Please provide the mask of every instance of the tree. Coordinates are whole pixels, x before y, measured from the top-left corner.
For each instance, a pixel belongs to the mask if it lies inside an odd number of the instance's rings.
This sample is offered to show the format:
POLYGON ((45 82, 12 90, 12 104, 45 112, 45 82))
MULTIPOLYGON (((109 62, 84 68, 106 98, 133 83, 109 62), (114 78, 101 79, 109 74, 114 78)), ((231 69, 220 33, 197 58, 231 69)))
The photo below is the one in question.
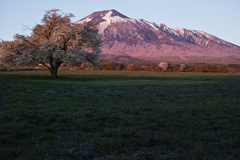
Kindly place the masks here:
POLYGON ((100 70, 115 70, 116 69, 116 65, 112 62, 102 62, 100 66, 99 67, 100 70))
POLYGON ((50 70, 52 76, 57 77, 57 73, 59 66, 63 63, 68 63, 72 62, 77 63, 88 61, 93 64, 97 64, 96 60, 98 55, 101 51, 100 48, 101 42, 96 25, 88 23, 83 24, 79 24, 71 23, 70 18, 75 16, 72 14, 65 14, 57 9, 53 9, 46 12, 40 24, 38 24, 33 28, 30 36, 16 34, 13 41, 1 41, 2 49, 3 61, 9 66, 17 65, 17 66, 31 62, 33 64, 41 64, 50 70))
POLYGON ((164 71, 166 71, 168 67, 168 63, 166 62, 162 62, 159 64, 159 68, 160 68, 164 71))
POLYGON ((221 67, 221 73, 227 73, 229 70, 229 65, 222 64, 220 67, 221 67))

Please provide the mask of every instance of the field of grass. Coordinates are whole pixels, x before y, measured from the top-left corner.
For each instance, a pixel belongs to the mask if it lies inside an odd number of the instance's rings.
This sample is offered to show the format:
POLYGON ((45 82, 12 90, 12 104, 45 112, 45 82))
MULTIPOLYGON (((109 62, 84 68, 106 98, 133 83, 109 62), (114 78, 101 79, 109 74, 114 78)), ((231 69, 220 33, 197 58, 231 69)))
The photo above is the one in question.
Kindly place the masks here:
POLYGON ((0 72, 0 159, 240 159, 240 74, 235 74, 171 73, 151 72, 110 71, 60 70, 58 79, 51 78, 49 71, 40 71, 0 72))

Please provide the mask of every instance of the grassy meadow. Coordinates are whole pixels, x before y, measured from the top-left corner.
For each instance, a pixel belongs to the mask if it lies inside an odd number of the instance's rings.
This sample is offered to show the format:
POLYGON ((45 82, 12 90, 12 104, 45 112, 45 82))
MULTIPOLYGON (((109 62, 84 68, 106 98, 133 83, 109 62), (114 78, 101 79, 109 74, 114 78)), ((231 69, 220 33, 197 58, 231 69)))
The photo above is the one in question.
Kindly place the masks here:
POLYGON ((240 74, 232 74, 186 73, 154 72, 109 71, 63 70, 58 71, 59 78, 50 78, 50 71, 44 70, 37 71, 20 71, 0 72, 0 159, 155 159, 240 159, 240 74))

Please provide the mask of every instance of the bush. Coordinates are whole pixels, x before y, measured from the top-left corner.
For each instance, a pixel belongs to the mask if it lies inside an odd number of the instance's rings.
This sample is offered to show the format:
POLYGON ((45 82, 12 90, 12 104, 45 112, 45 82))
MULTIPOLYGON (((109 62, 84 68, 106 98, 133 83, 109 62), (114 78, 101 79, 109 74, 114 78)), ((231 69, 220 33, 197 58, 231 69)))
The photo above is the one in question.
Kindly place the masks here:
POLYGON ((100 66, 99 67, 100 70, 115 70, 116 68, 116 67, 115 63, 111 62, 102 62, 100 66))

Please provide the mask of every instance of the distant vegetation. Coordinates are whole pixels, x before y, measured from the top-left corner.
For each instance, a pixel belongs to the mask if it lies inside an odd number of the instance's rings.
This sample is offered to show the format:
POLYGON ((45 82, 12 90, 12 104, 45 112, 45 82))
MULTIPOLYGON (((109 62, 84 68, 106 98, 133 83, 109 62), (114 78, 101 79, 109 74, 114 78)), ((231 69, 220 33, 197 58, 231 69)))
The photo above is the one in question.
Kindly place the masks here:
MULTIPOLYGON (((102 61, 104 62, 100 62, 100 64, 98 67, 94 66, 90 63, 75 64, 75 63, 62 64, 59 68, 59 69, 64 70, 113 70, 134 71, 141 71, 162 72, 187 72, 206 73, 240 73, 240 64, 218 64, 220 65, 214 64, 179 64, 167 63, 167 67, 166 69, 159 67, 159 64, 148 64, 150 65, 145 64, 135 63, 131 64, 125 63, 117 63, 102 61)), ((45 66, 41 65, 35 66, 20 66, 19 69, 45 69, 45 66)), ((5 70, 6 70, 6 67, 0 65, 0 69, 5 70)))
POLYGON ((166 63, 167 65, 167 69, 159 67, 159 64, 148 65, 144 65, 136 63, 132 64, 122 64, 110 62, 102 62, 100 66, 97 68, 94 69, 101 70, 116 70, 135 71, 143 71, 162 72, 188 72, 207 73, 240 73, 240 65, 234 65, 236 64, 231 65, 225 64, 218 65, 212 64, 180 64, 166 63))
POLYGON ((162 62, 170 62, 176 64, 219 64, 240 64, 240 60, 239 57, 233 56, 216 57, 202 56, 185 56, 181 58, 176 56, 172 56, 152 57, 132 57, 128 55, 123 55, 99 54, 99 59, 103 61, 111 61, 117 63, 129 63, 149 64, 156 64, 162 62))

